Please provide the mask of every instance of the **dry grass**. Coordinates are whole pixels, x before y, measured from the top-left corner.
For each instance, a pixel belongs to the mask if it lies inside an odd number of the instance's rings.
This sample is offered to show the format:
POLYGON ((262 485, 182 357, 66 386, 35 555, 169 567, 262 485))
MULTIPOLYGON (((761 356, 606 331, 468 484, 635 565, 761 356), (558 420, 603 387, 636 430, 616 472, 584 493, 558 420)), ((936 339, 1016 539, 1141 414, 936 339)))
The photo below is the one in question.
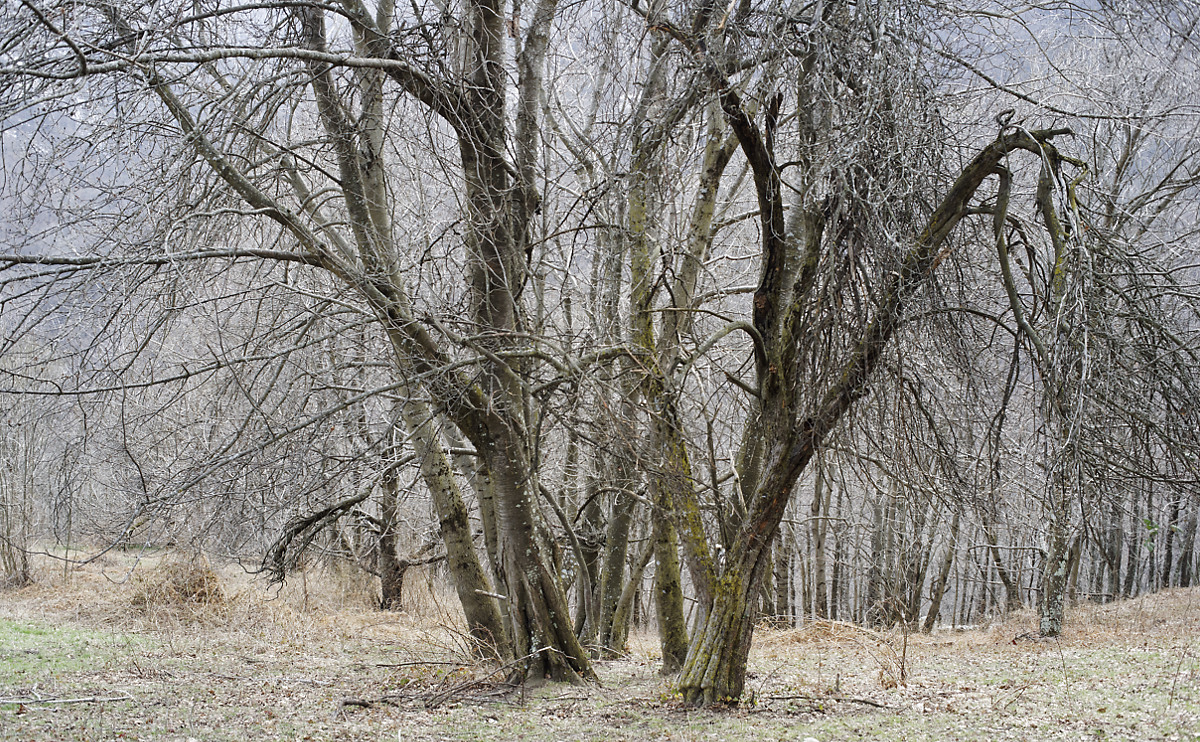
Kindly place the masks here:
POLYGON ((855 642, 865 638, 874 641, 885 641, 885 634, 847 622, 828 620, 814 620, 795 628, 779 629, 759 629, 756 633, 757 641, 760 646, 771 646, 779 644, 808 644, 816 642, 826 643, 833 642, 855 642))
POLYGON ((463 658, 470 656, 461 619, 453 610, 453 594, 424 576, 423 570, 413 569, 405 589, 406 611, 379 612, 375 584, 347 568, 314 569, 292 577, 283 585, 268 585, 265 579, 235 563, 216 564, 203 557, 164 552, 158 553, 109 552, 84 567, 66 570, 53 559, 38 559, 33 584, 7 592, 0 609, 0 618, 128 632, 169 642, 209 640, 278 654, 281 648, 307 647, 330 651, 352 645, 376 645, 405 660, 463 658))
POLYGON ((1078 607, 1070 613, 1067 635, 1058 642, 1012 642, 1036 625, 1032 613, 1015 614, 984 629, 909 635, 826 621, 791 629, 757 631, 747 689, 753 703, 723 712, 685 710, 657 670, 657 638, 635 634, 624 659, 599 665, 603 688, 550 686, 500 695, 494 668, 472 661, 452 592, 414 569, 406 588, 406 611, 381 613, 372 584, 342 569, 312 570, 274 589, 239 567, 163 553, 111 553, 75 571, 44 559, 35 564, 37 583, 6 592, 0 607, 0 740, 140 739, 151 740, 345 739, 460 740, 669 740, 1015 739, 1193 739, 1200 726, 1200 590, 1175 590, 1113 605, 1078 607), (49 704, 54 700, 109 699, 101 702, 49 704))
POLYGON ((146 610, 219 606, 227 600, 219 576, 204 556, 194 556, 190 558, 177 557, 165 560, 150 572, 135 577, 136 588, 130 601, 132 606, 146 610))

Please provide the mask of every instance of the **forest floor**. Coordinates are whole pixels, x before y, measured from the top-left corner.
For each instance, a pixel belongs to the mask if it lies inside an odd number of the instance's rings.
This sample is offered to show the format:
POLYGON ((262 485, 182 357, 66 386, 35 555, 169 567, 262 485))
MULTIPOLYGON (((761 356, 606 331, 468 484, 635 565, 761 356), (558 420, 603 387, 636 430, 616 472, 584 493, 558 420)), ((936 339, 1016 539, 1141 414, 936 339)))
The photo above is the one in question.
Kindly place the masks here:
POLYGON ((729 710, 692 710, 681 705, 669 679, 659 677, 654 637, 635 636, 627 657, 597 665, 602 685, 506 688, 492 668, 471 662, 451 618, 453 601, 420 576, 405 587, 411 612, 381 613, 369 609, 369 588, 349 577, 318 573, 291 580, 285 588, 268 590, 233 565, 214 572, 157 555, 136 556, 112 552, 84 567, 68 571, 40 562, 34 585, 0 592, 0 740, 213 740, 527 740, 531 742, 605 740, 1001 740, 1200 740, 1200 590, 1173 590, 1105 606, 1081 606, 1069 612, 1067 634, 1057 642, 1020 638, 1035 627, 1029 612, 968 631, 942 630, 930 635, 876 632, 832 622, 756 632, 746 704, 729 710))

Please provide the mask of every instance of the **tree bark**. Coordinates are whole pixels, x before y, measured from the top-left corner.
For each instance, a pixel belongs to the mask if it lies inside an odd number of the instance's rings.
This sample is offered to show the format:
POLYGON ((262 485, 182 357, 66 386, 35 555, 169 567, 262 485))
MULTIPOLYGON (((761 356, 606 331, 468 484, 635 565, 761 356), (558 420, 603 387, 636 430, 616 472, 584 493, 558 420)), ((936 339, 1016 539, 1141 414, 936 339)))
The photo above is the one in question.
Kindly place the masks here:
MULTIPOLYGON (((1133 597, 1137 594, 1137 577, 1140 567, 1139 563, 1142 540, 1135 535, 1126 540, 1125 572, 1121 592, 1121 596, 1126 599, 1133 597)), ((1135 495, 1131 500, 1129 527, 1131 534, 1139 534, 1142 526, 1140 518, 1140 500, 1135 495)))
POLYGON ((610 652, 619 653, 624 651, 631 623, 635 618, 637 597, 640 593, 640 588, 645 570, 653 556, 654 546, 653 540, 649 539, 636 559, 629 579, 625 584, 616 605, 613 615, 611 634, 613 641, 610 652))
POLYGON ((1178 586, 1182 588, 1188 588, 1192 586, 1193 575, 1192 570, 1198 523, 1198 514, 1197 507, 1193 504, 1184 526, 1182 540, 1178 562, 1178 586))
MULTIPOLYGON (((380 485, 382 492, 381 512, 382 530, 379 540, 378 567, 381 583, 381 597, 380 606, 382 610, 400 610, 402 606, 403 589, 405 570, 401 565, 398 555, 398 533, 399 473, 390 466, 383 475, 380 485)), ((494 638, 489 646, 495 646, 494 638)), ((472 625, 468 618, 468 627, 472 625)))
POLYGON ((1159 578, 1159 586, 1164 589, 1172 586, 1172 578, 1175 566, 1175 554, 1174 550, 1176 533, 1179 529, 1180 497, 1176 495, 1171 497, 1168 503, 1167 521, 1164 529, 1164 540, 1161 570, 1159 578))
POLYGON ((694 589, 702 606, 710 594, 713 572, 703 523, 696 498, 690 453, 678 409, 677 392, 669 375, 678 354, 678 337, 665 333, 656 339, 653 314, 658 252, 652 231, 652 215, 661 176, 661 146, 676 121, 664 103, 667 44, 657 39, 651 50, 649 77, 637 105, 632 151, 631 184, 628 197, 630 268, 630 336, 633 345, 645 352, 648 359, 638 393, 649 409, 648 449, 653 454, 645 472, 654 507, 655 589, 665 672, 674 672, 680 665, 688 644, 678 552, 681 542, 694 589))
POLYGON ((951 523, 950 530, 940 566, 930 590, 930 606, 921 630, 925 633, 930 633, 934 628, 941 609, 941 604, 947 588, 950 574, 955 557, 960 521, 961 510, 956 507, 951 523))
POLYGON ((655 581, 656 606, 663 660, 662 674, 673 674, 681 668, 687 655, 688 641, 681 580, 678 539, 670 513, 658 509, 653 519, 653 537, 656 562, 655 581))
POLYGON ((885 596, 884 591, 884 578, 886 567, 886 550, 885 546, 886 534, 889 530, 885 526, 886 522, 885 518, 886 506, 878 495, 872 506, 871 552, 870 550, 864 613, 864 622, 870 627, 878 627, 887 622, 884 613, 885 596))
POLYGON ((429 491, 439 523, 439 532, 447 552, 447 563, 457 595, 466 615, 469 630, 481 650, 502 659, 511 659, 514 655, 511 638, 506 630, 498 607, 492 595, 494 591, 486 576, 474 545, 468 513, 452 469, 437 434, 432 410, 422 401, 411 398, 403 403, 402 414, 410 430, 410 445, 416 454, 423 480, 429 491))
MULTIPOLYGON (((625 565, 628 554, 629 535, 633 520, 633 510, 636 500, 626 487, 621 487, 615 496, 605 541, 604 560, 600 580, 600 610, 598 642, 601 656, 610 658, 624 649, 628 636, 628 611, 626 610, 624 620, 620 620, 619 605, 626 590, 625 565)), ((636 572, 636 580, 641 578, 641 570, 636 572)), ((631 575, 630 580, 635 579, 635 575, 631 575)))
POLYGON ((792 609, 792 572, 793 544, 790 529, 784 528, 776 540, 774 560, 775 617, 783 626, 790 627, 794 624, 792 609))
POLYGON ((1056 637, 1062 635, 1063 619, 1067 585, 1070 574, 1071 544, 1067 521, 1070 504, 1061 485, 1056 485, 1054 502, 1050 509, 1050 521, 1042 571, 1039 632, 1042 637, 1056 637))
POLYGON ((981 526, 985 540, 988 546, 988 551, 997 574, 1005 589, 1005 612, 1011 613, 1019 609, 1022 605, 1017 582, 1012 576, 1004 561, 996 534, 994 525, 986 512, 981 509, 981 526))
POLYGON ((814 479, 813 502, 811 508, 811 525, 813 549, 813 618, 825 618, 829 617, 826 578, 826 536, 828 528, 830 493, 823 466, 818 466, 814 479))

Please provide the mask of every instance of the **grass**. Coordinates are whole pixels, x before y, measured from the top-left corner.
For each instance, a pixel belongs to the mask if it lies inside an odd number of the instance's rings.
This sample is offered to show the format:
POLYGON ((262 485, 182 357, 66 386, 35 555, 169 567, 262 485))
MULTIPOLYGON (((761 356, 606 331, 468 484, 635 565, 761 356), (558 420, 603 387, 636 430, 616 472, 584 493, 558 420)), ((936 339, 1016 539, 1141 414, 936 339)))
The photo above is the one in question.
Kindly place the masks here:
POLYGON ((7 686, 19 683, 45 685, 53 682, 56 677, 82 672, 110 662, 117 656, 127 652, 131 644, 121 642, 119 638, 86 628, 0 619, 0 676, 7 686))
POLYGON ((387 614, 372 610, 370 586, 349 576, 315 572, 272 592, 234 567, 188 564, 167 553, 144 558, 131 575, 132 555, 115 554, 69 574, 42 564, 35 585, 6 592, 0 602, 0 740, 434 740, 598 740, 969 740, 1200 740, 1200 590, 1174 590, 1112 605, 1079 607, 1071 612, 1066 636, 1058 641, 1012 641, 1033 626, 1033 615, 1019 615, 981 630, 910 636, 901 674, 899 633, 877 633, 833 622, 757 632, 748 684, 751 701, 738 708, 718 711, 686 709, 657 670, 655 637, 635 635, 625 659, 599 664, 602 687, 545 686, 498 694, 489 669, 469 661, 451 596, 428 582, 410 579, 409 612, 387 614))

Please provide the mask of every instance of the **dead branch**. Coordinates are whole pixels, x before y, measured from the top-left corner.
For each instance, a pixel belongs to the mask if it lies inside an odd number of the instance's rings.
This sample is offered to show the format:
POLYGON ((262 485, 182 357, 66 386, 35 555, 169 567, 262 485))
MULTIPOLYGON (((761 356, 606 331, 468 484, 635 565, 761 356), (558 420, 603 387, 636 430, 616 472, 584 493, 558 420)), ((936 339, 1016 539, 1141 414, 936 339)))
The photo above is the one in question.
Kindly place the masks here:
POLYGON ((893 708, 888 705, 871 699, 863 698, 840 696, 823 696, 799 694, 792 694, 788 695, 767 696, 762 700, 775 701, 790 700, 825 701, 830 701, 856 703, 870 706, 882 709, 888 709, 893 708))
POLYGON ((105 697, 95 696, 72 698, 53 698, 41 699, 19 698, 0 698, 0 704, 18 704, 23 705, 42 704, 46 705, 57 704, 61 705, 87 703, 99 703, 123 701, 131 701, 135 699, 130 695, 126 694, 121 696, 105 697))

